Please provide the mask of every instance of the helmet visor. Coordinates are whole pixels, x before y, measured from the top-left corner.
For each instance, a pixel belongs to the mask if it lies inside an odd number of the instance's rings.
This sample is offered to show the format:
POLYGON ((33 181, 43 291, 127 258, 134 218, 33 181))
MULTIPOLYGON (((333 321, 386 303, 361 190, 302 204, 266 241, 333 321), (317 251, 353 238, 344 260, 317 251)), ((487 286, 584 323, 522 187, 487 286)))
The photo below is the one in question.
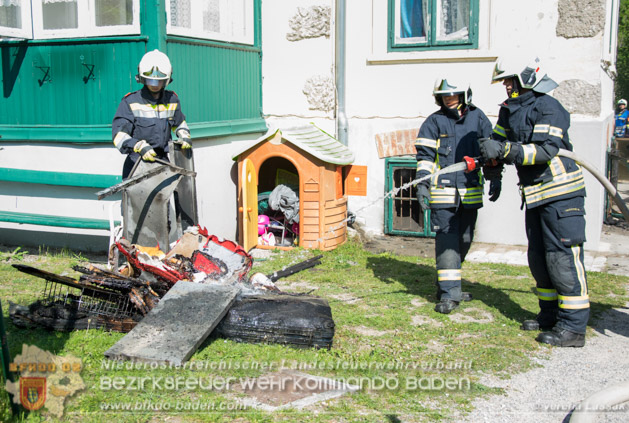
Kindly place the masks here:
POLYGON ((506 79, 515 77, 516 75, 512 73, 507 73, 502 64, 502 63, 498 62, 495 66, 492 75, 492 84, 500 82, 506 79))
POLYGON ((465 93, 465 90, 454 85, 449 84, 446 79, 436 80, 435 86, 433 91, 433 95, 438 96, 449 96, 463 94, 465 93))
POLYGON ((153 68, 146 71, 141 74, 146 78, 161 79, 165 79, 169 76, 168 75, 162 72, 155 66, 153 68))
POLYGON ((144 82, 147 86, 156 87, 163 87, 164 85, 164 80, 152 79, 145 78, 144 81, 144 82))

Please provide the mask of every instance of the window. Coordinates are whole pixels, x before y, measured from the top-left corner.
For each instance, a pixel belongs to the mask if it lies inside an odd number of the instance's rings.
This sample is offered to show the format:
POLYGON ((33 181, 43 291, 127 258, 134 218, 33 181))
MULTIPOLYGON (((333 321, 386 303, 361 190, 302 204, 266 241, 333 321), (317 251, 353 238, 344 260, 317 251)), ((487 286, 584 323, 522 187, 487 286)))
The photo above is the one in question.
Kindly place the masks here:
POLYGON ((167 30, 169 34, 253 45, 254 41, 253 30, 253 19, 254 9, 253 0, 169 0, 167 4, 168 23, 167 30))
POLYGON ((30 2, 22 0, 0 0, 0 36, 23 38, 32 38, 31 21, 31 17, 30 2))
POLYGON ((434 49, 463 48, 477 48, 478 0, 390 0, 389 50, 414 50, 430 48, 434 49))
POLYGON ((66 38, 79 38, 101 36, 136 34, 140 34, 139 11, 139 0, 0 0, 0 36, 16 37, 31 39, 66 38))
MULTIPOLYGON (((395 235, 429 237, 435 237, 435 233, 431 232, 430 219, 430 209, 423 213, 416 197, 416 186, 411 186, 406 189, 398 190, 396 194, 385 199, 385 234, 395 235)), ((417 163, 414 157, 390 157, 385 159, 385 190, 388 192, 397 188, 398 189, 408 184, 415 179, 417 163)))

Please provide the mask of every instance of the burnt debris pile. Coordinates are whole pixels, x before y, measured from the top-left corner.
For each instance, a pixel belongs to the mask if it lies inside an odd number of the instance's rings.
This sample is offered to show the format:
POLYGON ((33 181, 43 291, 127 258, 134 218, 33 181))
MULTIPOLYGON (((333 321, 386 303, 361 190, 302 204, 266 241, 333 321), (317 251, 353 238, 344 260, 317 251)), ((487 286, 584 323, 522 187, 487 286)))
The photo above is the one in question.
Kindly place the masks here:
POLYGON ((131 244, 124 239, 116 242, 113 254, 125 256, 126 263, 111 270, 106 270, 89 263, 73 266, 81 276, 76 279, 21 264, 12 265, 20 271, 41 278, 45 283, 42 295, 38 300, 27 306, 10 303, 10 317, 15 325, 22 328, 42 327, 49 330, 66 331, 100 328, 120 332, 130 332, 152 311, 157 312, 156 306, 175 284, 181 281, 203 284, 229 285, 238 287, 240 293, 214 331, 214 335, 240 342, 259 343, 277 343, 300 347, 331 348, 334 332, 334 323, 329 305, 325 299, 305 294, 290 294, 281 291, 274 282, 278 279, 298 272, 321 263, 322 256, 317 256, 268 275, 257 273, 249 275, 254 260, 239 244, 208 234, 204 228, 196 226, 188 229, 166 255, 157 248, 131 244))

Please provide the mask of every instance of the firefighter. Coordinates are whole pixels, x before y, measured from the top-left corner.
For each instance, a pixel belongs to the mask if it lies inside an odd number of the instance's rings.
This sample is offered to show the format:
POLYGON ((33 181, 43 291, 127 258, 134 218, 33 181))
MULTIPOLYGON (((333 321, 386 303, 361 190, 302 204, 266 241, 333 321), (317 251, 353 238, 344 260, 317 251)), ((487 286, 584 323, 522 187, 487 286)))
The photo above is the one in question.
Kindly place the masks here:
POLYGON ((627 110, 627 101, 624 99, 620 99, 617 103, 617 107, 615 119, 615 127, 614 134, 616 138, 622 138, 626 136, 627 120, 629 117, 629 110, 627 110))
POLYGON ((480 151, 485 160, 496 159, 503 163, 516 165, 523 203, 526 207, 525 220, 528 243, 528 261, 530 270, 536 282, 540 311, 535 320, 525 321, 521 327, 526 330, 545 330, 535 338, 539 342, 562 347, 582 347, 585 343, 585 333, 589 315, 589 301, 584 259, 585 226, 584 209, 585 186, 582 171, 579 165, 571 159, 557 156, 559 148, 573 151, 569 138, 570 115, 561 104, 547 93, 558 85, 546 75, 538 58, 527 64, 510 63, 503 61, 496 62, 492 82, 503 82, 508 96, 500 108, 498 120, 490 139, 480 141, 480 151))
POLYGON ((137 160, 141 159, 148 162, 154 162, 156 158, 168 160, 167 154, 169 150, 168 143, 172 139, 171 132, 175 132, 182 149, 191 149, 191 136, 176 92, 164 89, 172 80, 172 68, 169 58, 163 53, 154 49, 143 56, 138 66, 136 81, 145 85, 142 89, 125 95, 119 105, 112 123, 112 135, 114 144, 122 154, 128 154, 123 166, 123 179, 127 178, 137 160))
MULTIPOLYGON (((482 207, 483 177, 479 170, 468 173, 460 172, 446 174, 417 183, 417 198, 423 214, 431 208, 431 228, 436 233, 435 242, 435 250, 437 273, 437 302, 434 310, 445 315, 457 308, 461 300, 470 300, 472 296, 461 291, 461 265, 472 243, 478 208, 482 207)), ((482 111, 471 103, 472 91, 468 86, 450 84, 446 79, 438 79, 435 84, 433 94, 435 101, 440 108, 428 117, 421 127, 415 144, 417 152, 417 169, 416 178, 421 178, 449 165, 462 161, 464 156, 479 157, 478 139, 491 135, 491 123, 482 111)), ((496 200, 500 194, 500 180, 498 171, 491 185, 492 202, 496 200)))

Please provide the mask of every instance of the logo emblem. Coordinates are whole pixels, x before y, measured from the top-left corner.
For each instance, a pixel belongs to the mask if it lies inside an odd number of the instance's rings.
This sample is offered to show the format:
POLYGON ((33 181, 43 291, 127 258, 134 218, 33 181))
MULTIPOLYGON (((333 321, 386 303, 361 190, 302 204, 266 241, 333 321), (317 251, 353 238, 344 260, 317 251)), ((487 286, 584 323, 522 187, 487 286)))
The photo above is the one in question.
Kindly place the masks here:
POLYGON ((36 410, 42 407, 46 400, 46 378, 42 377, 21 377, 19 381, 20 385, 20 401, 24 408, 31 411, 36 410))

